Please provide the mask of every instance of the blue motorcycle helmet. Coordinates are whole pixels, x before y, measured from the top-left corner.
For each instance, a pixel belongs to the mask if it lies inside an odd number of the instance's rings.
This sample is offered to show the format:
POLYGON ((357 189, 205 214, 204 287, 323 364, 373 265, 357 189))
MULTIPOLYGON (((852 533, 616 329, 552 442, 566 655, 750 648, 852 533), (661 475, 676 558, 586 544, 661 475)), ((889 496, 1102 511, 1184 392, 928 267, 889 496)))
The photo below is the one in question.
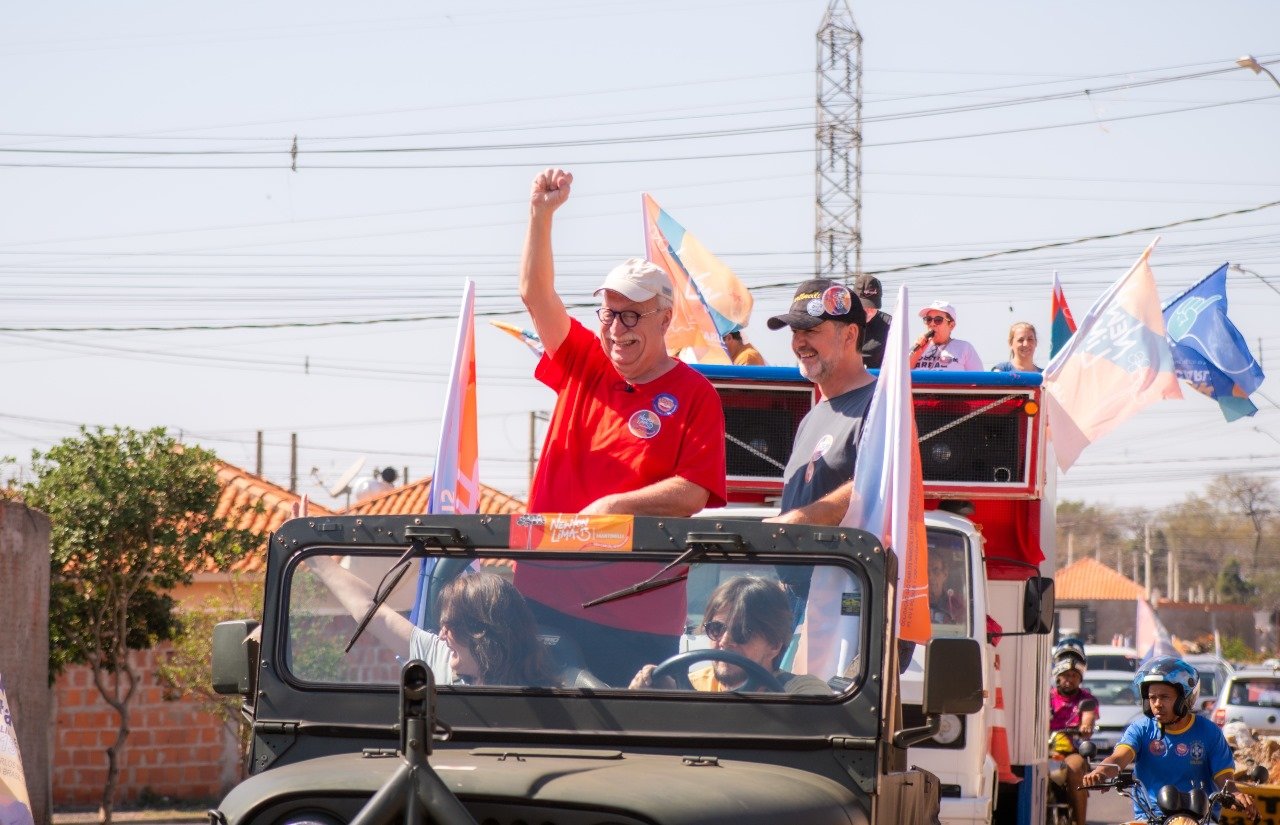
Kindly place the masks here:
POLYGON ((1148 697, 1148 686, 1157 683, 1164 683, 1173 686, 1179 692, 1174 707, 1174 713, 1179 719, 1189 714, 1199 698, 1200 688, 1200 680, 1196 670, 1180 658, 1169 656, 1162 656, 1154 658, 1143 664, 1134 677, 1134 686, 1141 696, 1143 713, 1149 718, 1154 716, 1148 697))

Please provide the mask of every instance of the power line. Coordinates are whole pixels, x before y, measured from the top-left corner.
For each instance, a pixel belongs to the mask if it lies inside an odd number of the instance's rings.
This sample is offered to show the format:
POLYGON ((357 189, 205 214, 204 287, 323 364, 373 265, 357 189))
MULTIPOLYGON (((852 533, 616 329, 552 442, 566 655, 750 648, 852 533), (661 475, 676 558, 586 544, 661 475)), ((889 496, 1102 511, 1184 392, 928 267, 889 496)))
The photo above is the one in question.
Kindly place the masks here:
MULTIPOLYGON (((219 324, 116 326, 94 326, 0 327, 0 333, 156 332, 241 330, 254 329, 309 328, 344 326, 366 326, 380 324, 451 320, 456 318, 456 313, 448 313, 357 319, 336 319, 312 321, 266 322, 219 324)), ((1152 232, 1256 212, 1280 205, 1280 200, 1251 207, 1117 232, 1093 235, 1065 241, 1052 242, 982 254, 867 271, 869 274, 880 275, 988 260, 999 257, 1058 248, 1152 232)), ((475 311, 476 317, 497 317, 521 312, 520 308, 513 307, 475 311)), ((753 290, 794 288, 792 281, 752 285, 753 290)), ((566 309, 582 309, 595 306, 595 302, 566 302, 566 309)))

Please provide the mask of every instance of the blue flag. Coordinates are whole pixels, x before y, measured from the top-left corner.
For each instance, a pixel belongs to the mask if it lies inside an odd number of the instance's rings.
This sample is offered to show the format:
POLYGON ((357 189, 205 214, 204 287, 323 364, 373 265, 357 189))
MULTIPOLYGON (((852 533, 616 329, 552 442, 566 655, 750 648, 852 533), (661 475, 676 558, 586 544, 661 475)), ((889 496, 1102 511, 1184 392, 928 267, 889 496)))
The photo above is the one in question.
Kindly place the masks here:
POLYGON ((1255 414, 1258 409, 1248 398, 1261 384, 1265 376, 1240 333, 1228 317, 1228 304, 1226 292, 1226 276, 1228 265, 1224 263, 1220 268, 1176 298, 1167 303, 1163 309, 1167 335, 1172 346, 1177 375, 1201 393, 1217 400, 1227 422, 1255 414))

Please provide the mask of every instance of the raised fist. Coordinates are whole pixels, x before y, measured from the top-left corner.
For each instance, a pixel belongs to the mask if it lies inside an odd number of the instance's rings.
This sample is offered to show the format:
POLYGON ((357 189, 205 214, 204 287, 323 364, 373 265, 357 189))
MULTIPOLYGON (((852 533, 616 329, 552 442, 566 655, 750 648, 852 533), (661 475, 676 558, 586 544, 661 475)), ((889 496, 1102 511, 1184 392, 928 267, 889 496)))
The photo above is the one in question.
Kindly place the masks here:
POLYGON ((572 174, 564 170, 556 168, 548 168, 539 174, 533 181, 531 195, 531 209, 535 212, 552 212, 558 208, 568 199, 573 179, 572 174))

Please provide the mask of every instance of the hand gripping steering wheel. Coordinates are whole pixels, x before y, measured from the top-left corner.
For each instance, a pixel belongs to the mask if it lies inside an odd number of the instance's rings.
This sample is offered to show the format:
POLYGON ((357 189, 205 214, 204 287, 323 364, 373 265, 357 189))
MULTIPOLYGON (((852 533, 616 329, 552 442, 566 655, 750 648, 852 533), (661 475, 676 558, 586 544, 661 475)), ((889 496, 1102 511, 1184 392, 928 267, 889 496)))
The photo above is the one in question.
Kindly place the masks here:
POLYGON ((755 688, 776 692, 785 692, 784 686, 771 672, 759 664, 734 651, 714 648, 710 649, 688 651, 671 657, 659 664, 652 674, 651 679, 655 684, 662 677, 671 677, 680 689, 693 690, 688 673, 689 666, 696 662, 707 661, 719 661, 731 664, 743 670, 746 675, 746 680, 737 690, 746 690, 755 688))

